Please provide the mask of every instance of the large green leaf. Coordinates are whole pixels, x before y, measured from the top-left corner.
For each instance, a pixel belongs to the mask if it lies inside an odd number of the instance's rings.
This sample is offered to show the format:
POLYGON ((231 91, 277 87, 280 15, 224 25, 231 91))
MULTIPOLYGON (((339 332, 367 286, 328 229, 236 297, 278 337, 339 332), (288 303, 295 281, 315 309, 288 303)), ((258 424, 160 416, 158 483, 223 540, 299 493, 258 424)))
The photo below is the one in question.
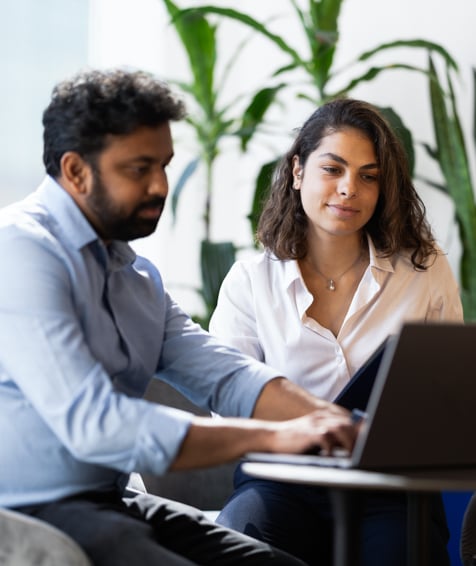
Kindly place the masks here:
POLYGON ((216 306, 218 298, 218 294, 223 280, 236 259, 236 246, 231 242, 211 242, 204 239, 201 243, 201 258, 202 286, 201 293, 206 307, 207 313, 205 320, 201 323, 207 326, 209 318, 216 306))
POLYGON ((400 140, 406 152, 411 176, 414 177, 415 161, 415 155, 413 137, 410 130, 406 127, 401 118, 395 111, 395 110, 389 107, 378 107, 380 111, 387 120, 400 140))
POLYGON ((331 31, 336 31, 338 27, 337 24, 340 13, 343 0, 309 0, 309 9, 313 22, 318 28, 331 31))
POLYGON ((374 48, 363 53, 356 59, 359 61, 365 61, 372 57, 376 54, 386 50, 393 50, 401 47, 420 48, 432 52, 438 53, 449 67, 458 70, 458 66, 456 62, 446 49, 445 49, 440 45, 430 41, 419 39, 414 39, 412 40, 398 40, 378 45, 374 48))
POLYGON ((297 51, 290 47, 288 43, 281 37, 269 31, 266 26, 250 16, 242 12, 229 8, 225 8, 209 5, 204 5, 197 7, 184 9, 182 12, 185 14, 189 13, 208 14, 215 14, 239 21, 259 33, 265 36, 278 46, 281 50, 289 55, 293 60, 298 62, 304 66, 304 62, 297 51))
POLYGON ((200 158, 195 158, 188 163, 185 167, 180 176, 174 188, 171 199, 171 203, 172 217, 174 223, 176 220, 177 209, 180 196, 187 182, 196 170, 200 162, 200 158))
POLYGON ((283 52, 291 58, 291 63, 286 65, 286 69, 297 68, 304 69, 321 92, 329 77, 328 71, 331 66, 338 37, 337 26, 337 20, 342 0, 309 0, 309 13, 304 13, 295 0, 290 0, 298 16, 304 33, 308 40, 309 52, 308 58, 304 58, 286 41, 280 36, 271 32, 266 25, 258 21, 249 15, 234 9, 207 5, 187 9, 183 12, 206 14, 214 14, 236 20, 268 38, 283 52))
POLYGON ((461 268, 462 280, 465 285, 466 296, 464 297, 467 316, 476 316, 476 310, 472 310, 476 305, 476 207, 475 198, 468 156, 467 155, 463 132, 457 109, 455 95, 452 81, 448 68, 447 70, 447 82, 449 86, 451 109, 455 130, 455 137, 459 140, 460 154, 460 161, 459 166, 463 165, 464 185, 463 183, 464 194, 461 199, 464 203, 466 214, 461 222, 464 226, 464 233, 462 237, 463 248, 461 260, 461 268), (468 308, 472 309, 469 315, 468 308))
POLYGON ((172 0, 164 0, 176 30, 186 51, 194 80, 190 87, 195 97, 207 116, 213 116, 215 100, 214 83, 214 74, 216 62, 216 52, 215 27, 209 24, 207 20, 198 13, 192 13, 179 9, 172 0))
POLYGON ((312 56, 310 63, 310 72, 322 97, 324 96, 325 88, 330 77, 330 70, 333 64, 335 52, 339 37, 338 24, 338 20, 340 13, 343 0, 309 0, 310 25, 306 30, 312 56))
POLYGON ((262 122, 267 111, 275 99, 276 95, 285 85, 282 83, 274 87, 266 87, 257 92, 248 106, 244 111, 239 129, 235 134, 241 138, 241 147, 244 152, 247 148, 248 144, 259 126, 262 122))
MULTIPOLYGON (((439 80, 433 61, 430 55, 429 66, 431 77, 429 83, 430 96, 437 150, 438 161, 448 187, 449 193, 454 201, 457 215, 461 221, 467 237, 476 236, 476 226, 474 216, 474 196, 472 186, 469 163, 464 140, 454 102, 450 101, 452 106, 450 113, 444 90, 439 80)), ((468 245, 474 245, 470 241, 468 245)))
POLYGON ((438 76, 431 55, 428 62, 431 75, 429 86, 433 120, 436 141, 438 162, 448 187, 448 191, 453 199, 462 247, 462 256, 460 262, 460 273, 463 305, 466 320, 476 320, 476 206, 467 153, 456 105, 455 97, 450 74, 448 68, 446 78, 449 89, 449 96, 445 93, 438 76))
POLYGON ((473 139, 476 149, 476 68, 473 68, 473 139))
POLYGON ((268 195, 274 172, 279 161, 279 158, 265 164, 261 168, 256 180, 251 213, 247 216, 250 222, 253 235, 256 234, 259 218, 265 201, 268 195))
MULTIPOLYGON (((373 80, 384 71, 401 69, 418 72, 424 75, 429 74, 426 69, 407 64, 399 63, 395 63, 376 67, 374 66, 368 69, 360 75, 353 79, 343 87, 338 90, 340 91, 328 96, 332 97, 344 95, 355 89, 356 86, 363 82, 368 82, 373 80)), ((333 76, 337 76, 337 72, 336 74, 333 76)))
POLYGON ((329 77, 329 70, 332 64, 338 37, 337 26, 337 19, 340 9, 340 0, 308 0, 308 9, 306 13, 296 0, 290 0, 291 4, 295 11, 302 28, 303 34, 307 39, 309 52, 307 60, 305 62, 304 69, 311 78, 321 94, 329 77))

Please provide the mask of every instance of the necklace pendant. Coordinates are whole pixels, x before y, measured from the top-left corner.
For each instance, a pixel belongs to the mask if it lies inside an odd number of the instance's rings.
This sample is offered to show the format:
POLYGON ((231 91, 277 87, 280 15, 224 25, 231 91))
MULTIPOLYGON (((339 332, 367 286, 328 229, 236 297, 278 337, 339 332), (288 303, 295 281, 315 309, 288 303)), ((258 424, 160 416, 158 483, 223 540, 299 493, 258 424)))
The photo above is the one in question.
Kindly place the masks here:
POLYGON ((336 289, 335 281, 332 278, 327 280, 326 288, 330 291, 335 291, 336 289))

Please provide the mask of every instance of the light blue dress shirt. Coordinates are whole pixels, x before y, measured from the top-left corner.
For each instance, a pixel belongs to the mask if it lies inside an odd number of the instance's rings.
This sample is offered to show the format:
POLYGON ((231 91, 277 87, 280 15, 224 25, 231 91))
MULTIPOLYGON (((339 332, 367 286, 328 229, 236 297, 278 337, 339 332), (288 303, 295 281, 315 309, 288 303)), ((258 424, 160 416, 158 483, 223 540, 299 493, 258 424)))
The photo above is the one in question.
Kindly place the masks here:
POLYGON ((164 289, 160 274, 151 263, 135 254, 128 244, 116 241, 106 248, 69 195, 53 180, 47 177, 38 190, 24 200, 3 209, 0 216, 0 506, 18 506, 47 501, 83 491, 111 488, 122 475, 133 471, 162 474, 172 462, 190 425, 192 415, 141 399, 150 380, 157 372, 199 406, 222 415, 250 416, 257 398, 265 383, 277 375, 276 371, 223 346, 197 325, 183 312, 164 289))

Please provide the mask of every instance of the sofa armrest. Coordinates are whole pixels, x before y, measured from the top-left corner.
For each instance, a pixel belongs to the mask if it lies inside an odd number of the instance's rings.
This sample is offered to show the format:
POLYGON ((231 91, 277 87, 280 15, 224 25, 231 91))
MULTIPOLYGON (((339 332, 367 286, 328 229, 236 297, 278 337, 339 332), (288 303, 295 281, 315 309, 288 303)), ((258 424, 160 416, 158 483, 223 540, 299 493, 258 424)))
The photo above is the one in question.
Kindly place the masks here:
POLYGON ((68 536, 54 527, 40 520, 9 509, 0 508, 0 565, 6 566, 93 566, 81 548, 68 536))

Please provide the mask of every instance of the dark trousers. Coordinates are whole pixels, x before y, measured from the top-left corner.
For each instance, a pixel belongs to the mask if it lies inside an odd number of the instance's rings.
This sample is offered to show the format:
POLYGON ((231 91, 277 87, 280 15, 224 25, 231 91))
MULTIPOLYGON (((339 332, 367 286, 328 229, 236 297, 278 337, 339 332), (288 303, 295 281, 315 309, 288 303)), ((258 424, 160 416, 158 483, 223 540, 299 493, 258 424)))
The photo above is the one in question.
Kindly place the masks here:
MULTIPOLYGON (((318 487, 255 479, 245 475, 238 468, 235 474, 235 492, 225 506, 217 519, 218 523, 264 541, 300 558, 311 566, 331 566, 333 558, 333 513, 328 490, 318 487)), ((360 523, 361 566, 404 566, 406 562, 407 509, 405 495, 400 493, 380 492, 360 495, 361 516, 360 523)), ((449 559, 446 547, 449 535, 441 497, 435 495, 432 505, 431 540, 431 565, 436 566, 449 566, 449 559)))
POLYGON ((95 566, 129 566, 134 565, 149 566, 182 566, 195 564, 229 566, 255 565, 304 566, 301 561, 271 547, 267 544, 220 526, 208 520, 200 511, 195 508, 149 494, 144 494, 122 499, 119 493, 112 492, 106 494, 92 493, 76 496, 46 504, 17 508, 17 510, 50 523, 69 535, 82 547, 95 566))

